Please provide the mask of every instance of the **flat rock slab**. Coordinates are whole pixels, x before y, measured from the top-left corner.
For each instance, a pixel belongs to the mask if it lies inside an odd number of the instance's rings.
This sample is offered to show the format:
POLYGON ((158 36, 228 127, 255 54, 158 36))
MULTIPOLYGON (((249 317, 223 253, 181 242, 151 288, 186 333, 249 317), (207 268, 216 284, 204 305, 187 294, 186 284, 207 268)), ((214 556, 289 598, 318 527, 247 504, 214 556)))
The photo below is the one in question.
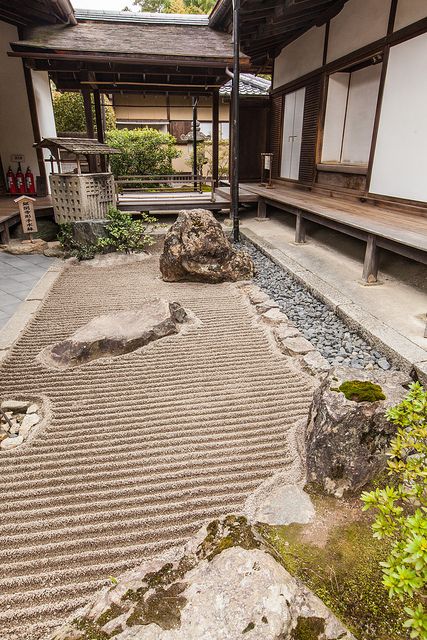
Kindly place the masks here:
POLYGON ((254 516, 257 521, 272 525, 288 525, 293 523, 306 524, 310 522, 315 514, 315 509, 309 496, 299 485, 285 485, 274 489, 264 501, 256 510, 254 516))
POLYGON ((219 223, 209 211, 201 209, 181 210, 176 221, 171 227, 165 237, 163 251, 160 257, 160 268, 163 279, 168 282, 193 281, 212 283, 250 279, 254 273, 254 267, 252 259, 247 252, 234 249, 219 223))
POLYGON ((41 357, 43 362, 61 368, 76 366, 101 357, 114 356, 131 352, 153 341, 169 335, 178 333, 182 324, 188 321, 187 313, 179 303, 175 302, 170 303, 163 299, 158 298, 145 302, 141 310, 122 311, 111 314, 98 316, 79 329, 68 339, 57 344, 43 352, 41 357))
POLYGON ((186 546, 163 560, 152 559, 121 577, 113 587, 107 587, 97 595, 95 600, 74 615, 74 622, 65 626, 54 634, 52 640, 87 640, 91 638, 112 637, 116 640, 279 640, 295 640, 302 621, 309 634, 303 637, 312 640, 355 640, 353 636, 315 595, 288 573, 274 557, 258 531, 241 516, 228 516, 224 520, 212 522, 189 541, 186 546), (82 629, 91 629, 87 635, 82 629))

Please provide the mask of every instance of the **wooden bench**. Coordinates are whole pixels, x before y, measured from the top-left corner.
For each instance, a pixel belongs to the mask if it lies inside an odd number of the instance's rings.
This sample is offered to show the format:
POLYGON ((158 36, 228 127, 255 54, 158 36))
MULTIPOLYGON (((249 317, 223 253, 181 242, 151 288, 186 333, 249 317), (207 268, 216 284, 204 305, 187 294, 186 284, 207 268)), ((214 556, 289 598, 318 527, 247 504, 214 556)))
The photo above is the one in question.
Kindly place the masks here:
POLYGON ((366 246, 362 277, 365 282, 372 283, 377 282, 379 249, 383 248, 427 265, 427 217, 421 214, 381 208, 377 206, 324 196, 300 190, 278 186, 273 189, 269 189, 257 185, 245 184, 243 188, 258 194, 258 218, 265 218, 267 214, 267 207, 271 206, 295 215, 296 219, 295 243, 306 243, 306 222, 311 221, 354 237, 366 242, 366 246))

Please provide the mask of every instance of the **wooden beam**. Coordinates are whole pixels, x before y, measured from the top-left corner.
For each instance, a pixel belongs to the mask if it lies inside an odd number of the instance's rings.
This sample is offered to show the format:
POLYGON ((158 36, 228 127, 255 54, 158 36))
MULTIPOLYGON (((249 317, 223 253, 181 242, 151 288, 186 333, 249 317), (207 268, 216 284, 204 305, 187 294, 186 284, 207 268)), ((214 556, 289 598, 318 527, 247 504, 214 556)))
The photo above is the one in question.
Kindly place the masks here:
POLYGON ((219 90, 215 90, 212 94, 212 170, 213 186, 217 188, 219 181, 219 90))
MULTIPOLYGON (((97 88, 93 93, 94 97, 95 115, 96 120, 97 138, 100 143, 105 143, 105 119, 103 106, 101 103, 101 94, 97 88)), ((101 171, 105 172, 107 169, 107 159, 105 155, 100 155, 100 159, 101 171)))
POLYGON ((305 220, 301 211, 296 214, 296 222, 295 239, 295 243, 302 244, 306 243, 306 227, 305 220))
MULTIPOLYGON (((91 92, 87 89, 82 89, 81 93, 83 98, 86 126, 87 137, 93 139, 95 136, 94 124, 93 119, 91 99, 91 92)), ((89 172, 93 173, 96 172, 96 156, 88 155, 89 172)))
MULTIPOLYGON (((23 64, 23 69, 28 101, 33 133, 35 143, 41 142, 41 136, 37 110, 37 106, 32 79, 31 70, 29 69, 23 64)), ((43 150, 37 147, 36 152, 38 164, 38 168, 44 193, 40 194, 45 196, 48 191, 46 166, 44 159, 43 150)))

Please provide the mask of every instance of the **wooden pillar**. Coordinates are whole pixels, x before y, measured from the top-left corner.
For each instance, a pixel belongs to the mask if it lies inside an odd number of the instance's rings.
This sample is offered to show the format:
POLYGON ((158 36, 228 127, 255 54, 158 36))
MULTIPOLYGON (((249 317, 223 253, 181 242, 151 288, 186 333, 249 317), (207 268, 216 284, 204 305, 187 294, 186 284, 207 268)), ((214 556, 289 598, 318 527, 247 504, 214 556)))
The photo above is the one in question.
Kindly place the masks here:
MULTIPOLYGON (((91 92, 87 89, 82 89, 81 91, 83 99, 85 116, 87 137, 92 139, 95 138, 95 134, 93 116, 92 112, 91 97, 91 92)), ((92 173, 96 172, 96 157, 92 155, 88 156, 89 171, 92 173)))
POLYGON ((363 269, 363 273, 362 277, 365 282, 369 283, 373 283, 377 282, 378 268, 379 263, 378 256, 378 249, 376 240, 376 236, 369 234, 368 236, 365 254, 363 269))
POLYGON ((301 212, 296 213, 296 222, 295 239, 295 243, 301 244, 306 242, 306 229, 305 220, 301 212))
MULTIPOLYGON (((105 124, 103 114, 103 110, 101 102, 101 96, 100 92, 97 88, 93 93, 94 97, 95 115, 96 120, 97 138, 99 142, 104 143, 105 141, 105 124)), ((106 158, 104 155, 100 155, 100 161, 101 171, 105 172, 107 164, 106 163, 106 158)))
POLYGON ((197 191, 198 186, 197 175, 197 106, 198 100, 195 96, 192 99, 192 123, 193 145, 193 164, 192 168, 193 176, 193 185, 194 191, 197 191))
MULTIPOLYGON (((33 132, 34 142, 37 143, 41 141, 41 136, 37 108, 32 78, 31 69, 27 67, 24 60, 22 61, 27 95, 33 132)), ((41 185, 37 187, 38 195, 45 195, 48 193, 47 178, 47 173, 44 158, 44 150, 37 147, 36 152, 41 185)))
POLYGON ((266 203, 264 199, 260 198, 258 201, 257 210, 257 218, 260 219, 265 219, 267 216, 267 207, 266 203))
POLYGON ((219 91, 217 88, 212 95, 212 169, 213 187, 216 188, 219 182, 219 91))

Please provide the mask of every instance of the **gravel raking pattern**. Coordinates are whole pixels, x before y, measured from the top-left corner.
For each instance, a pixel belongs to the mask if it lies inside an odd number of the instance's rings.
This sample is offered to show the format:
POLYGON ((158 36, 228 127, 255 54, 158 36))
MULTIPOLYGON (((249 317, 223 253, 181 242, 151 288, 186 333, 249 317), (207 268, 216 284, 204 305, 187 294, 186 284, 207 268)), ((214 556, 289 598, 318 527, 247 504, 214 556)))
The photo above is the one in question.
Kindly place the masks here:
POLYGON ((185 541, 205 520, 241 509, 246 498, 264 479, 289 465, 297 454, 290 446, 286 435, 291 425, 307 413, 310 397, 310 383, 289 369, 272 346, 233 285, 165 284, 159 277, 156 256, 145 261, 116 267, 92 268, 84 264, 68 268, 57 281, 41 309, 21 337, 1 371, 0 397, 46 396, 51 403, 52 420, 30 445, 11 452, 1 452, 1 517, 0 636, 2 640, 40 640, 108 579, 147 557, 185 541), (34 359, 43 348, 63 339, 98 314, 115 310, 140 308, 145 299, 158 296, 178 301, 196 314, 203 324, 177 336, 165 338, 129 355, 95 361, 72 370, 56 371, 43 368, 34 359))

